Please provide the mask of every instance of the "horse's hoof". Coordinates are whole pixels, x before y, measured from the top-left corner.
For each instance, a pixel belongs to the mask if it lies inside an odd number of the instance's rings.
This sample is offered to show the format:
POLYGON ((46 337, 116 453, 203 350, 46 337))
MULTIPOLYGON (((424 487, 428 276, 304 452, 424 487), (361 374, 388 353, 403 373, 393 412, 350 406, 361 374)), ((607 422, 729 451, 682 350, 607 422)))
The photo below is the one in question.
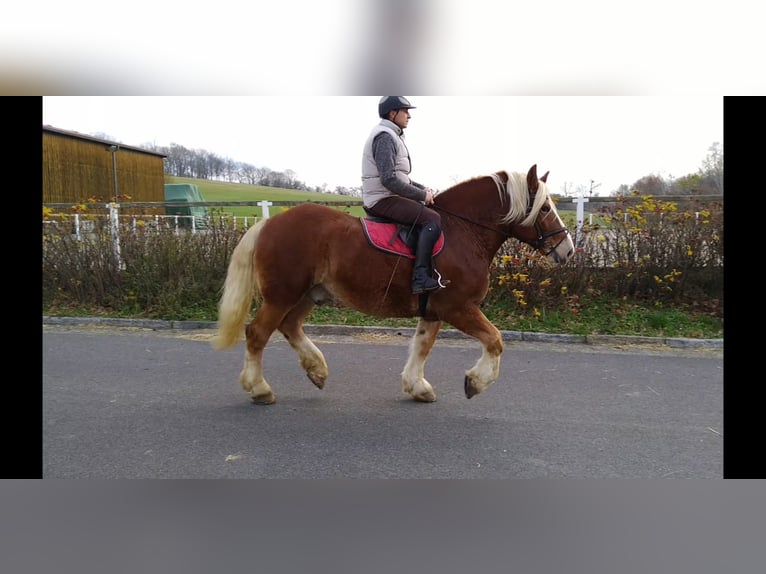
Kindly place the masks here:
POLYGON ((276 403, 276 396, 272 393, 268 393, 268 394, 256 396, 251 397, 252 402, 258 405, 271 405, 276 403))
POLYGON ((436 401, 436 396, 433 391, 429 391, 412 397, 416 402, 427 403, 432 403, 436 401))
POLYGON ((321 376, 316 374, 307 373, 308 377, 311 381, 318 389, 323 390, 326 382, 326 377, 321 376))
POLYGON ((470 399, 481 392, 477 390, 474 383, 470 377, 466 376, 464 382, 465 396, 466 394, 467 399, 470 399))

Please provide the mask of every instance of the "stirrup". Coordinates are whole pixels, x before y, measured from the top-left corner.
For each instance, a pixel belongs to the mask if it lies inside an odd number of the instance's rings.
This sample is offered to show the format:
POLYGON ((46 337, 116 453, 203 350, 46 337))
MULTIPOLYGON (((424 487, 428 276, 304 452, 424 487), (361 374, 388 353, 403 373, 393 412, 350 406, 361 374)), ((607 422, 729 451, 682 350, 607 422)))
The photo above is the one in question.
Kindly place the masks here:
POLYGON ((448 280, 443 280, 441 275, 438 271, 434 270, 435 274, 437 275, 437 279, 433 279, 432 277, 426 277, 437 284, 429 288, 427 288, 424 286, 417 289, 413 286, 412 293, 414 295, 421 295, 427 293, 433 292, 445 288, 451 282, 448 280))
POLYGON ((437 276, 437 284, 438 282, 440 288, 446 288, 451 282, 451 280, 442 280, 442 275, 438 272, 439 271, 434 269, 434 271, 437 276))

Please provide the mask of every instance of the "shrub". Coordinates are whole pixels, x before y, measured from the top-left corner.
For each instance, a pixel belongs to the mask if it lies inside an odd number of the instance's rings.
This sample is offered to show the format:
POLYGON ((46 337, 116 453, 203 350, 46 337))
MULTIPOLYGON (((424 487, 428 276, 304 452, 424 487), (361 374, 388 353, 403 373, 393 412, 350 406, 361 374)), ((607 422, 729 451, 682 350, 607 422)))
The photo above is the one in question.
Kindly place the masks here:
MULTIPOLYGON (((575 258, 563 267, 551 267, 543 256, 513 239, 501 247, 489 270, 490 288, 483 306, 491 320, 502 322, 504 316, 530 328, 554 322, 578 333, 578 319, 597 314, 603 318, 602 330, 608 331, 617 313, 632 315, 632 311, 610 307, 615 300, 653 309, 692 307, 721 318, 723 313, 723 204, 693 205, 682 211, 677 205, 647 196, 640 198, 619 198, 599 212, 594 222, 581 228, 575 258)), ((245 230, 213 217, 207 229, 193 233, 186 229, 164 226, 151 219, 120 225, 118 253, 107 218, 81 214, 83 225, 76 235, 71 215, 43 228, 43 310, 78 309, 88 313, 101 312, 111 315, 176 320, 215 320, 219 296, 225 277, 230 256, 245 230)), ((634 322, 658 321, 645 313, 634 322)))
POLYGON ((542 255, 515 241, 509 241, 501 248, 490 269, 491 285, 487 303, 530 318, 541 318, 545 313, 567 312, 577 316, 583 305, 600 298, 630 299, 660 307, 667 304, 720 306, 723 296, 723 208, 721 203, 703 206, 691 204, 687 210, 679 211, 677 204, 644 196, 639 203, 623 198, 616 199, 614 204, 600 209, 596 223, 582 226, 575 257, 564 268, 552 268, 542 255))
POLYGON ((43 308, 68 307, 100 308, 117 314, 179 320, 208 318, 215 315, 218 295, 224 280, 230 255, 244 231, 213 223, 210 228, 198 233, 191 233, 186 230, 164 229, 143 225, 132 228, 121 226, 119 237, 119 258, 107 224, 97 228, 81 239, 72 234, 45 233, 43 244, 43 308))

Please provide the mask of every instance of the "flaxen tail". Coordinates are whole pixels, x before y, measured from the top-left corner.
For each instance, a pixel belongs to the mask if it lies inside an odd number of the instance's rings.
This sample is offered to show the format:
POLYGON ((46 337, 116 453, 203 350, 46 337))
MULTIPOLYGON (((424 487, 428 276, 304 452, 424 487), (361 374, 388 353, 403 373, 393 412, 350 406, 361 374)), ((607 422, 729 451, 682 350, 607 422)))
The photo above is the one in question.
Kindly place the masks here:
POLYGON ((261 229, 266 220, 262 220, 247 231, 233 251, 230 260, 224 285, 218 307, 218 331, 212 342, 213 347, 218 350, 226 349, 236 344, 243 337, 245 324, 249 316, 254 298, 258 291, 257 280, 255 276, 255 246, 261 229))

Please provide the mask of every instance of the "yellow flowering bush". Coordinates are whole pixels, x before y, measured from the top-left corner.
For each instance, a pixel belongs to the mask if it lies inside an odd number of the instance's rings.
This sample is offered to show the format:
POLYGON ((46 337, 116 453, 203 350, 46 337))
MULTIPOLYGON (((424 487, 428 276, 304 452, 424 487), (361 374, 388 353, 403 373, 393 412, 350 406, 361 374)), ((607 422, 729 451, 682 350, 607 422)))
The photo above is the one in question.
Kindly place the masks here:
POLYGON ((495 304, 504 302, 509 311, 524 314, 532 310, 531 318, 539 318, 551 309, 577 314, 581 311, 584 297, 596 296, 600 293, 649 301, 656 306, 664 301, 675 302, 699 298, 721 298, 723 279, 723 205, 718 203, 701 205, 690 202, 683 205, 652 196, 635 196, 631 198, 619 197, 598 212, 598 224, 582 226, 581 233, 582 240, 573 261, 562 268, 551 267, 542 255, 514 240, 509 240, 501 249, 491 267, 488 301, 495 304))

